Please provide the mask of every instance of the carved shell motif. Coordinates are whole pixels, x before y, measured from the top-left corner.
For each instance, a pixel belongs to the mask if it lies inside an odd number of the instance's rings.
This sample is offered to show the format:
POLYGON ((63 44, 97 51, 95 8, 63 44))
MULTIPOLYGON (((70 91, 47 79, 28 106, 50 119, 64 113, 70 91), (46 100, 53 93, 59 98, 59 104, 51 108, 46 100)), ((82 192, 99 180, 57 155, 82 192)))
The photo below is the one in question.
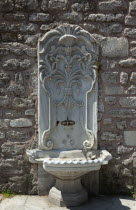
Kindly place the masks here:
POLYGON ((96 52, 92 43, 94 39, 90 40, 90 34, 79 27, 80 26, 65 25, 59 27, 51 32, 49 32, 47 36, 50 36, 50 38, 45 45, 43 44, 40 50, 40 57, 42 58, 39 62, 40 79, 41 79, 43 86, 48 93, 52 95, 52 99, 53 103, 57 106, 63 105, 67 108, 74 106, 82 106, 84 101, 75 99, 73 93, 73 88, 74 84, 80 88, 82 87, 82 80, 86 81, 87 80, 91 80, 91 87, 86 91, 91 91, 95 82, 96 78, 96 64, 95 66, 96 60, 96 52), (51 89, 56 89, 63 86, 63 97, 58 100, 54 97, 51 89), (54 88, 50 88, 51 82, 54 86, 54 88), (50 50, 46 52, 45 48, 50 50))

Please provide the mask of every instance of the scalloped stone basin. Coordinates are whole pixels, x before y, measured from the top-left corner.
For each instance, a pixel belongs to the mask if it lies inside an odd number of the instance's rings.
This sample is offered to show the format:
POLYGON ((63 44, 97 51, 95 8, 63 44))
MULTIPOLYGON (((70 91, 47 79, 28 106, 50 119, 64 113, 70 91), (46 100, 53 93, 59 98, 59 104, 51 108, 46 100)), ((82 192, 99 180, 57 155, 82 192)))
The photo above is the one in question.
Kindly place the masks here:
POLYGON ((42 162, 43 164, 43 168, 55 177, 56 181, 55 186, 52 187, 49 193, 49 197, 50 201, 51 202, 59 206, 77 206, 84 202, 88 199, 88 195, 86 191, 83 187, 81 183, 81 178, 83 175, 96 170, 100 170, 102 164, 103 165, 108 164, 108 162, 111 158, 111 154, 105 150, 96 150, 89 152, 85 152, 81 150, 61 151, 53 151, 28 150, 27 153, 31 162, 42 162))

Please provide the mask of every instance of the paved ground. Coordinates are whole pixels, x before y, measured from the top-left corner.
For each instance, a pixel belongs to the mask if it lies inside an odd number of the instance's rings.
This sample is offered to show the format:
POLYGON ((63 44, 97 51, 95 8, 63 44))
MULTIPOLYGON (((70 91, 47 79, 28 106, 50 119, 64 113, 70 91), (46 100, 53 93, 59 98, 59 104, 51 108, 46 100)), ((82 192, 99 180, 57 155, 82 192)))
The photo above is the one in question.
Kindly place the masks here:
POLYGON ((48 202, 48 197, 42 196, 27 196, 21 195, 23 196, 16 196, 10 199, 7 198, 1 201, 0 204, 0 210, 68 210, 66 209, 75 210, 136 210, 136 202, 133 198, 124 196, 99 196, 91 198, 89 202, 86 203, 81 206, 77 207, 65 208, 67 207, 58 207, 48 202))

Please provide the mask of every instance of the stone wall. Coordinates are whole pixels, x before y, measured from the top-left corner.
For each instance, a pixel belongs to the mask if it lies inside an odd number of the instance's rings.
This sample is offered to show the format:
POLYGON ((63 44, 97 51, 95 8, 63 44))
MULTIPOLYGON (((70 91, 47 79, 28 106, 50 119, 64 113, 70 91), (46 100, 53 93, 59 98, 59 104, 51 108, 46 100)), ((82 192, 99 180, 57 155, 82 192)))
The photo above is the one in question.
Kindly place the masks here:
POLYGON ((108 166, 103 166, 100 175, 100 193, 127 193, 136 191, 136 74, 135 70, 136 64, 136 1, 128 0, 30 0, 0 0, 0 39, 1 43, 0 48, 0 143, 0 191, 9 190, 16 193, 29 194, 37 194, 37 166, 29 163, 25 153, 26 149, 35 148, 37 145, 37 52, 37 44, 38 38, 51 29, 63 23, 77 24, 91 33, 96 39, 100 46, 100 55, 98 64, 99 90, 99 117, 98 121, 99 125, 99 131, 98 136, 99 140, 99 148, 105 148, 112 153, 113 157, 108 166))

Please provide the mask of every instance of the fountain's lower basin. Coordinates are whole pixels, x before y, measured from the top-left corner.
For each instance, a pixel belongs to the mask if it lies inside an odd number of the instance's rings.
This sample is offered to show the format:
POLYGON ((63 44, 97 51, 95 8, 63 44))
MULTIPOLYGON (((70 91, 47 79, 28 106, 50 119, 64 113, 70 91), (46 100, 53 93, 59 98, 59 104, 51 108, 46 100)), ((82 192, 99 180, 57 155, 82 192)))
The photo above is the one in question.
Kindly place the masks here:
POLYGON ((56 150, 46 151, 35 149, 37 150, 29 150, 28 149, 27 154, 29 157, 30 162, 35 163, 42 163, 44 169, 55 177, 56 181, 55 186, 51 188, 50 192, 49 193, 49 197, 50 201, 59 206, 77 206, 84 202, 88 199, 88 195, 86 191, 83 187, 81 183, 81 177, 86 174, 92 171, 100 170, 102 164, 103 165, 108 164, 108 161, 112 158, 110 153, 105 150, 96 150, 88 152, 81 150, 60 151, 56 150))

